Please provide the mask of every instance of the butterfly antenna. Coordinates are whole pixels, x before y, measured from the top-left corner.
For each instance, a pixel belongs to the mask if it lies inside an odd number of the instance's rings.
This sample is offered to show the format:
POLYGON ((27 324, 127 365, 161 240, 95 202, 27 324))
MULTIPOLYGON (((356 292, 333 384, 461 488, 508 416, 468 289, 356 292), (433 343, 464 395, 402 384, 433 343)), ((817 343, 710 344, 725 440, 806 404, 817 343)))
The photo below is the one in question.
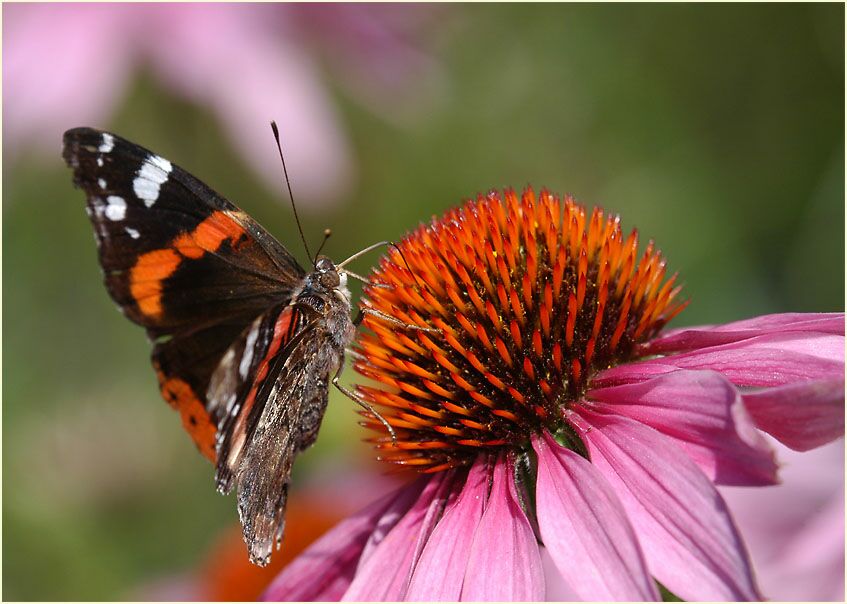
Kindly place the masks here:
POLYGON ((388 246, 394 248, 399 254, 404 264, 409 272, 413 277, 420 288, 425 289, 423 284, 411 268, 401 248, 395 243, 391 241, 382 241, 371 245, 357 252, 340 263, 336 265, 336 268, 341 269, 350 262, 375 249, 382 246, 388 246))
MULTIPOLYGON (((293 196, 290 180, 288 176, 280 141, 279 132, 277 125, 275 121, 271 121, 271 126, 282 163, 285 178, 290 200, 297 225, 304 247, 309 258, 312 258, 299 218, 293 196)), ((326 241, 326 235, 324 241, 326 241)))
POLYGON ((424 285, 420 281, 415 273, 411 268, 405 257, 402 250, 398 245, 393 242, 389 242, 389 246, 394 248, 398 252, 406 267, 409 272, 413 277, 420 289, 425 289, 424 285))
POLYGON ((316 253, 313 263, 316 267, 317 258, 320 254, 329 237, 330 237, 332 233, 331 229, 327 228, 324 231, 324 236, 322 241, 316 253))

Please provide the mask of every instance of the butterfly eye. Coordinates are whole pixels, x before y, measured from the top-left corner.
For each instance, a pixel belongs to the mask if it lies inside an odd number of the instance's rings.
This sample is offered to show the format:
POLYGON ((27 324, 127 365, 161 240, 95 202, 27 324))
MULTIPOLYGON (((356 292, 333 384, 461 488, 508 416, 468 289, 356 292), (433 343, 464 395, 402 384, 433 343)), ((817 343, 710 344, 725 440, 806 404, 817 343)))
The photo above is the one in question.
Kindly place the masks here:
POLYGON ((320 284, 326 288, 334 288, 340 286, 340 278, 338 273, 333 270, 329 270, 331 271, 323 272, 320 276, 320 284))
POLYGON ((332 261, 328 257, 324 256, 319 256, 315 263, 315 269, 319 272, 323 273, 329 271, 334 272, 335 267, 332 261))

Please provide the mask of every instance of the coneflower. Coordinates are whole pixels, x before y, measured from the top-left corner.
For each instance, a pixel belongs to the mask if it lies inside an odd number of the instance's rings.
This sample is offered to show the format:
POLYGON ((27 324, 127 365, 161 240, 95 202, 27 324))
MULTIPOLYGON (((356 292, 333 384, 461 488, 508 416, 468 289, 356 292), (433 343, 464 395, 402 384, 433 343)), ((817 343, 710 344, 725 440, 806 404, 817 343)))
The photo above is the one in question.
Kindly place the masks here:
POLYGON ((519 198, 512 190, 480 197, 408 235, 373 274, 362 304, 426 331, 395 325, 370 314, 358 342, 356 371, 375 382, 357 389, 394 429, 392 436, 375 417, 364 417, 381 460, 417 470, 423 476, 328 532, 282 572, 265 595, 270 600, 541 600, 547 596, 599 600, 655 600, 666 590, 686 600, 747 600, 760 598, 744 544, 714 484, 759 486, 777 483, 777 464, 758 428, 801 451, 843 436, 844 372, 844 313, 772 315, 715 327, 686 328, 661 335, 662 328, 685 307, 675 275, 666 279, 666 263, 651 242, 640 253, 636 230, 625 236, 618 218, 548 193, 526 190, 519 198), (553 559, 545 573, 542 556, 553 559))

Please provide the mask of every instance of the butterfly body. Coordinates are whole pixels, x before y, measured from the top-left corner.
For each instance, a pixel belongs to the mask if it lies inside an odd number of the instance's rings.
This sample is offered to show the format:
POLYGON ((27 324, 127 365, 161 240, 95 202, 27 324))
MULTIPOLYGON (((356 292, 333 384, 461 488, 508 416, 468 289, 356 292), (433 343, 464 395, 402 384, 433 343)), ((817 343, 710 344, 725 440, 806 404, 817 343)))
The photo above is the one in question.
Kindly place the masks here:
POLYGON ((327 257, 317 257, 312 271, 305 271, 282 245, 249 216, 186 171, 155 154, 113 134, 89 128, 76 128, 64 134, 64 158, 74 173, 74 183, 86 193, 88 214, 93 226, 106 288, 127 318, 144 327, 153 344, 152 360, 164 399, 180 413, 185 428, 203 455, 215 464, 216 485, 223 494, 236 487, 239 513, 251 561, 267 565, 274 545, 281 542, 291 467, 297 454, 314 442, 327 404, 329 384, 344 363, 344 352, 355 333, 345 275, 327 257))

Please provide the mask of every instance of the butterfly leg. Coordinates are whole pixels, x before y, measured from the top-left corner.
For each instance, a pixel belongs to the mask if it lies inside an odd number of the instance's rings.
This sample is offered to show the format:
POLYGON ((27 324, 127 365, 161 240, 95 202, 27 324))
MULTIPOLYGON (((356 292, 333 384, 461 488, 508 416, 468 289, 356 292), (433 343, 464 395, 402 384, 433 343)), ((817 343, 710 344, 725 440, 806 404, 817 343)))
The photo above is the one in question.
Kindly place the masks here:
POLYGON ((432 333, 439 333, 439 329, 428 327, 422 327, 402 321, 383 312, 372 308, 362 307, 353 322, 357 328, 362 322, 367 314, 376 317, 393 325, 407 329, 432 333))
POLYGON ((339 380, 344 364, 341 363, 338 370, 332 380, 332 384, 341 392, 350 399, 362 407, 370 413, 383 424, 388 431, 391 437, 393 446, 397 444, 396 434, 393 428, 382 415, 360 396, 354 392, 346 388, 340 384, 339 380))

